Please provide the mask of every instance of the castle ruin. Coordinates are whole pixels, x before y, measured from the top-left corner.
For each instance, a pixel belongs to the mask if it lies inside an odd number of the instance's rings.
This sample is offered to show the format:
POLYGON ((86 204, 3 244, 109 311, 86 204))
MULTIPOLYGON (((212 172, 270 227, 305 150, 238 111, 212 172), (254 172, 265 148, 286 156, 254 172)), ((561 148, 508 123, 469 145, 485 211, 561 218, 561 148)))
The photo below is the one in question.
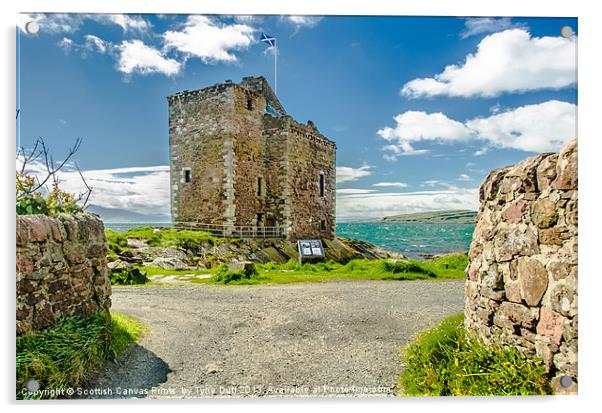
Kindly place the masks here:
POLYGON ((171 206, 172 222, 176 227, 197 228, 221 235, 245 238, 333 239, 335 232, 336 145, 318 131, 311 121, 301 124, 288 115, 264 77, 245 77, 239 85, 230 81, 198 90, 181 92, 168 96, 169 118, 171 206))

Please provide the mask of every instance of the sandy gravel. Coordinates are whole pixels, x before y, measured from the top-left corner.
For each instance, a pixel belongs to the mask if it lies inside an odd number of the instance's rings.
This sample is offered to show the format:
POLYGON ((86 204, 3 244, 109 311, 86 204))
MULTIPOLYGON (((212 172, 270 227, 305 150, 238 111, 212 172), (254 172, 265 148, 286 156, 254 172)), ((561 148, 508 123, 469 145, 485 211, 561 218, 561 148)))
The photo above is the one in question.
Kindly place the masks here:
POLYGON ((115 362, 109 362, 87 386, 95 391, 94 397, 173 397, 286 396, 390 395, 395 393, 398 376, 402 369, 398 350, 411 340, 415 333, 432 326, 438 321, 463 310, 463 281, 377 281, 350 280, 320 283, 301 283, 284 285, 230 286, 203 285, 184 287, 117 288, 113 290, 113 310, 136 317, 152 330, 115 362))

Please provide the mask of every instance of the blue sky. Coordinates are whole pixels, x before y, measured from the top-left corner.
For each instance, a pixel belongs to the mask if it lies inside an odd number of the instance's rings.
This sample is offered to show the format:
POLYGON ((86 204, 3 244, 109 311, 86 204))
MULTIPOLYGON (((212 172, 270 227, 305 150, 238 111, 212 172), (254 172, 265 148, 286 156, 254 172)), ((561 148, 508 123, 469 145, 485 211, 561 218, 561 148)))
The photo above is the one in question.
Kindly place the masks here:
MULTIPOLYGON (((361 17, 128 15, 33 15, 19 16, 18 65, 19 144, 29 148, 38 136, 43 136, 58 160, 78 136, 85 140, 75 159, 94 189, 91 203, 104 207, 127 209, 140 213, 169 214, 167 95, 185 89, 197 89, 230 79, 236 82, 247 75, 262 75, 273 83, 273 53, 257 40, 264 31, 278 39, 278 94, 288 113, 303 123, 311 118, 321 132, 337 143, 337 214, 340 221, 378 217, 398 213, 455 208, 477 209, 477 186, 491 169, 510 164, 542 151, 554 151, 576 135, 576 36, 560 37, 560 27, 569 26, 577 33, 576 18, 361 17), (41 28, 34 36, 23 31, 25 22, 36 20, 41 28)), ((76 173, 68 169, 61 177, 67 190, 80 191, 76 173)))

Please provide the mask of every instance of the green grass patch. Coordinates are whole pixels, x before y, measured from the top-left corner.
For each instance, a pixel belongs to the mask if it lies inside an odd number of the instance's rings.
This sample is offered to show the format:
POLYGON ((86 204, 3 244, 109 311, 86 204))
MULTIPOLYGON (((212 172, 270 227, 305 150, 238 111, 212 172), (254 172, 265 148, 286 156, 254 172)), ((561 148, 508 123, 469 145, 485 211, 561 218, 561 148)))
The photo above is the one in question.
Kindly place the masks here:
POLYGON ((172 228, 161 228, 159 229, 151 227, 136 227, 123 232, 118 232, 108 229, 105 232, 110 249, 117 253, 121 250, 127 249, 127 237, 137 237, 146 241, 149 246, 154 247, 177 248, 188 249, 195 253, 202 249, 203 244, 216 245, 221 239, 206 232, 194 230, 184 230, 172 228))
POLYGON ((61 395, 30 394, 22 391, 26 382, 31 379, 38 380, 41 389, 65 389, 79 386, 108 359, 112 359, 121 353, 146 330, 145 326, 131 317, 116 313, 99 312, 94 315, 84 318, 74 316, 68 317, 44 332, 30 333, 16 338, 16 394, 18 399, 57 398, 61 395))
POLYGON ((138 268, 135 267, 131 268, 121 269, 119 270, 115 269, 111 271, 110 281, 112 285, 134 285, 145 284, 150 281, 147 276, 146 272, 143 271, 138 268))
POLYGON ((514 395, 536 395, 551 394, 548 377, 541 359, 525 357, 515 348, 504 348, 500 346, 486 346, 478 340, 468 336, 463 325, 463 313, 444 320, 436 327, 421 334, 403 353, 405 368, 401 376, 401 385, 405 396, 459 396, 514 395))
MULTIPOLYGON (((320 282, 343 279, 396 280, 445 279, 463 279, 468 260, 467 256, 462 254, 455 254, 425 262, 414 260, 395 261, 382 259, 378 260, 358 259, 343 265, 332 261, 300 264, 294 260, 290 260, 286 263, 282 264, 271 262, 264 264, 256 264, 257 274, 251 277, 233 277, 215 276, 216 272, 225 271, 226 265, 201 272, 205 274, 209 272, 215 275, 209 279, 190 279, 191 283, 262 284, 280 284, 302 282, 320 282), (228 278, 228 282, 223 281, 228 278)), ((168 274, 164 269, 160 274, 168 274)))

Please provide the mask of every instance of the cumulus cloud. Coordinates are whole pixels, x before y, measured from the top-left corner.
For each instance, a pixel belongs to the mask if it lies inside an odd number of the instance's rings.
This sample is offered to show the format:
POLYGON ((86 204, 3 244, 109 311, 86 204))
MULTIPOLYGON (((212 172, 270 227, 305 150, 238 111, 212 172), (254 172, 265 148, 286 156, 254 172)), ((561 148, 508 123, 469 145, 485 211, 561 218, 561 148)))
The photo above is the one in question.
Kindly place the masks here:
POLYGON ((408 187, 408 184, 404 182, 379 182, 372 185, 374 187, 391 187, 404 188, 408 187))
POLYGON ((151 29, 151 24, 139 15, 123 14, 95 14, 91 15, 86 15, 91 19, 104 24, 113 24, 121 27, 124 32, 143 32, 151 29))
POLYGON ((293 15, 283 16, 282 17, 283 20, 293 25, 297 28, 301 28, 305 27, 310 28, 314 27, 324 18, 321 16, 315 16, 293 15))
POLYGON ((254 28, 246 24, 225 24, 205 16, 189 16, 180 31, 167 31, 162 35, 166 49, 174 49, 190 57, 201 58, 205 63, 226 62, 236 62, 237 58, 233 51, 247 49, 253 42, 254 28))
POLYGON ((486 140, 495 147, 510 148, 535 152, 556 151, 571 139, 576 138, 576 125, 577 109, 576 105, 566 102, 552 100, 538 104, 522 106, 513 110, 498 114, 485 118, 478 118, 466 122, 467 127, 474 131, 481 138, 486 140))
POLYGON ((85 48, 89 50, 94 50, 101 54, 105 54, 110 46, 111 45, 103 40, 96 36, 89 34, 85 36, 85 48))
POLYGON ((90 20, 107 25, 116 25, 122 28, 124 32, 130 32, 132 31, 143 32, 151 29, 151 24, 139 15, 119 14, 92 14, 64 13, 35 13, 31 14, 23 13, 18 16, 18 26, 26 35, 25 26, 28 22, 33 21, 37 22, 40 28, 41 33, 55 34, 66 33, 73 33, 79 30, 85 20, 90 20))
POLYGON ((79 29, 83 22, 83 15, 77 14, 73 14, 53 13, 49 14, 37 13, 19 13, 17 20, 17 25, 23 34, 29 35, 25 29, 26 24, 33 21, 39 24, 40 33, 54 34, 67 33, 74 33, 79 29))
POLYGON ((494 97, 504 93, 513 93, 544 89, 559 89, 576 84, 576 37, 565 38, 561 37, 532 37, 530 33, 523 29, 511 29, 486 36, 479 44, 476 53, 467 55, 463 64, 447 66, 444 71, 430 78, 419 78, 406 83, 401 90, 402 95, 411 98, 437 96, 441 95, 467 97, 494 97))
POLYGON ((128 75, 135 73, 144 75, 156 73, 160 73, 169 76, 177 75, 183 65, 175 59, 164 57, 159 50, 145 44, 139 40, 132 40, 130 41, 124 41, 116 47, 118 55, 117 69, 121 72, 128 75))
POLYGON ((371 166, 366 165, 359 168, 357 168, 342 166, 336 167, 336 182, 339 183, 349 182, 356 181, 361 178, 367 176, 371 175, 371 166))
POLYGON ((556 151, 571 139, 576 138, 576 126, 577 106, 571 103, 553 100, 537 104, 527 105, 509 110, 486 117, 476 118, 463 123, 449 118, 442 113, 406 112, 395 117, 396 127, 385 127, 376 133, 388 142, 385 148, 397 157, 407 150, 411 153, 416 151, 410 142, 428 141, 446 143, 477 141, 486 145, 474 155, 484 155, 491 147, 516 149, 531 152, 556 151))
POLYGON ((465 21, 465 29, 460 33, 460 37, 464 39, 472 36, 487 33, 493 33, 514 28, 518 28, 527 29, 527 25, 523 23, 515 23, 508 17, 499 18, 487 17, 477 17, 473 18, 467 18, 465 21))
POLYGON ((336 208, 337 212, 337 220, 346 221, 383 217, 397 214, 452 209, 461 209, 478 210, 478 188, 469 189, 453 188, 439 191, 427 191, 400 193, 379 193, 343 195, 337 196, 336 208))
MULTIPOLYGON (((169 172, 169 166, 159 166, 118 168, 112 169, 84 170, 82 173, 87 182, 93 189, 88 204, 109 208, 119 208, 143 214, 168 215, 170 211, 169 204, 170 195, 169 172)), ((71 165, 67 165, 67 167, 58 172, 59 184, 62 190, 76 194, 83 193, 86 189, 77 170, 71 165)), ((28 164, 27 172, 40 178, 45 176, 45 166, 39 160, 28 164)), ((17 169, 21 165, 17 161, 17 169)))

